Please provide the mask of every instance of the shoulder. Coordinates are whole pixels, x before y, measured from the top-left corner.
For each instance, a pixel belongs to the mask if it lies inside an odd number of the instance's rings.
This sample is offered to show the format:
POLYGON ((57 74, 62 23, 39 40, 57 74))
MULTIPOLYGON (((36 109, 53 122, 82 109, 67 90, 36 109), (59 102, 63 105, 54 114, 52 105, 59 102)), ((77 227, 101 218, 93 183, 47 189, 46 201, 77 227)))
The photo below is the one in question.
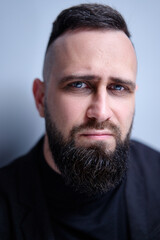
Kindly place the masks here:
POLYGON ((34 174, 36 167, 36 161, 38 158, 38 156, 40 148, 42 148, 43 140, 42 138, 31 150, 30 152, 25 155, 16 159, 13 161, 8 165, 1 168, 0 169, 0 191, 8 192, 12 192, 13 190, 21 180, 26 181, 31 181, 31 178, 33 178, 35 173, 34 174))
POLYGON ((140 187, 140 185, 142 186, 143 190, 143 192, 147 192, 150 196, 151 192, 155 194, 153 196, 157 195, 159 200, 160 200, 160 196, 159 191, 156 190, 160 188, 160 153, 157 151, 146 145, 136 141, 131 141, 130 148, 129 156, 128 171, 128 181, 130 181, 132 185, 135 184, 135 185, 140 187))
MULTIPOLYGON (((38 166, 37 162, 41 153, 40 149, 42 149, 42 140, 40 140, 32 150, 27 154, 15 160, 10 164, 0 169, 0 239, 11 239, 15 233, 17 239, 22 239, 21 234, 20 223, 21 225, 22 220, 27 222, 27 217, 25 220, 25 216, 28 216, 30 210, 37 206, 37 203, 41 202, 41 198, 39 174, 38 166)), ((30 226, 30 223, 27 224, 30 226)))
POLYGON ((0 171, 0 192, 2 197, 2 193, 5 194, 9 193, 13 194, 13 192, 16 188, 19 177, 19 173, 24 170, 23 169, 24 162, 26 162, 26 156, 22 157, 21 157, 17 159, 16 159, 8 165, 1 168, 0 171))
POLYGON ((137 165, 140 167, 143 167, 144 169, 151 168, 149 169, 155 168, 159 168, 156 170, 160 170, 160 152, 144 144, 137 141, 132 140, 130 144, 130 150, 129 155, 130 159, 132 162, 132 164, 137 165))
POLYGON ((160 160, 160 152, 140 142, 133 140, 131 140, 130 145, 130 147, 131 153, 135 155, 136 156, 142 156, 149 157, 153 156, 152 157, 157 159, 158 157, 160 160))
MULTIPOLYGON (((157 234, 157 229, 160 229, 160 215, 159 211, 160 207, 160 191, 159 193, 160 185, 160 152, 157 151, 146 145, 136 141, 131 141, 130 147, 129 158, 129 162, 127 178, 127 192, 128 204, 131 217, 135 219, 140 222, 139 223, 147 226, 147 231, 153 234, 157 234)), ((158 237, 153 239, 159 239, 158 237)))
MULTIPOLYGON (((157 151, 146 145, 136 141, 131 141, 130 146, 129 159, 127 175, 126 188, 126 196, 129 215, 132 225, 134 232, 138 229, 141 231, 143 226, 145 232, 146 232, 147 236, 151 236, 149 239, 154 239, 151 237, 154 236, 159 236, 157 230, 160 229, 160 215, 159 211, 160 207, 160 191, 159 193, 160 185, 160 153, 157 151)), ((158 240, 159 238, 153 238, 158 240)))
POLYGON ((129 172, 132 176, 133 175, 138 178, 142 178, 150 185, 154 183, 152 182, 160 182, 159 180, 160 178, 160 152, 159 152, 144 144, 136 141, 131 141, 130 145, 129 160, 129 172))

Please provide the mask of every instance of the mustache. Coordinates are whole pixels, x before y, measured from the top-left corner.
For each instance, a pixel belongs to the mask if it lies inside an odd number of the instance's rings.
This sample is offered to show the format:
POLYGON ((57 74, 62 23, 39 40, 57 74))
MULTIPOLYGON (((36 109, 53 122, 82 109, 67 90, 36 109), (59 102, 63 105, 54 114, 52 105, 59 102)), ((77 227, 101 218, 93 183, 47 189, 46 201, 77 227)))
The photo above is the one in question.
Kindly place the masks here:
POLYGON ((90 119, 88 122, 78 126, 75 126, 71 131, 71 137, 75 136, 75 134, 83 130, 90 129, 102 130, 107 129, 111 131, 114 135, 120 137, 121 135, 121 133, 119 127, 114 124, 109 120, 108 120, 101 122, 97 122, 97 120, 95 119, 90 119))

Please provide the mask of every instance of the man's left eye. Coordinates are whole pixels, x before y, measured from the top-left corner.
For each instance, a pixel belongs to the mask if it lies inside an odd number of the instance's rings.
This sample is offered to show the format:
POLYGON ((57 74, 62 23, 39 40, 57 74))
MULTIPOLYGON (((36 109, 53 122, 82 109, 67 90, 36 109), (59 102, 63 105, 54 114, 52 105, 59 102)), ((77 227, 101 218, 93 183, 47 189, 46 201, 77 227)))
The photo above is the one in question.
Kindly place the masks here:
POLYGON ((110 86, 111 91, 112 90, 121 91, 125 90, 125 88, 123 86, 119 85, 114 85, 110 86))
POLYGON ((108 89, 113 95, 118 96, 124 96, 130 93, 131 92, 129 88, 127 86, 123 86, 118 84, 112 84, 108 86, 108 89))

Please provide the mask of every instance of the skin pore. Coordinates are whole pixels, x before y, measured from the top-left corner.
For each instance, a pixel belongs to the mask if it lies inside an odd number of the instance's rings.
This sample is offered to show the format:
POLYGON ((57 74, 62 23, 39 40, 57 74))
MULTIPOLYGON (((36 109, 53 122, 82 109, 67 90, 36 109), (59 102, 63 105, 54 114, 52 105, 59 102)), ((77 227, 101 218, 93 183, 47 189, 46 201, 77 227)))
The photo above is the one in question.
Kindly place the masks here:
MULTIPOLYGON (((54 123, 57 129, 62 135, 64 140, 69 140, 71 131, 75 127, 80 127, 74 136, 74 140, 77 147, 86 147, 102 145, 105 152, 113 152, 116 147, 116 143, 117 133, 123 143, 130 130, 133 119, 135 104, 136 76, 137 68, 137 64, 135 52, 131 42, 127 36, 122 31, 88 30, 77 31, 67 32, 61 36, 50 46, 48 55, 45 60, 50 62, 46 71, 51 71, 49 75, 47 72, 46 76, 50 76, 48 80, 44 83, 37 79, 34 82, 33 90, 37 107, 41 116, 45 118, 45 104, 51 119, 54 123), (97 122, 89 127, 87 124, 92 121, 97 122)), ((45 158, 50 167, 60 173, 56 165, 50 150, 47 134, 45 135, 44 152, 45 158)))

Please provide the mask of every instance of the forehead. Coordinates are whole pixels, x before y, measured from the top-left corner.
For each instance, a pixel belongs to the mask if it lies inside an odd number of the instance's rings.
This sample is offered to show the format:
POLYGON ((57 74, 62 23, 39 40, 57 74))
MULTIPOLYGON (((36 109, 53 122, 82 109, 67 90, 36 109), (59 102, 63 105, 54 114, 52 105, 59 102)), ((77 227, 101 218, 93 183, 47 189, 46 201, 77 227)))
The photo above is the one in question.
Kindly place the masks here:
POLYGON ((53 56, 53 72, 55 69, 57 73, 58 69, 62 73, 69 71, 80 71, 98 69, 102 68, 109 69, 113 68, 114 72, 117 68, 117 71, 123 70, 124 71, 129 70, 136 73, 137 63, 135 51, 131 42, 127 36, 121 31, 109 30, 81 30, 77 31, 73 31, 67 32, 58 38, 56 40, 51 46, 50 52, 53 56))

